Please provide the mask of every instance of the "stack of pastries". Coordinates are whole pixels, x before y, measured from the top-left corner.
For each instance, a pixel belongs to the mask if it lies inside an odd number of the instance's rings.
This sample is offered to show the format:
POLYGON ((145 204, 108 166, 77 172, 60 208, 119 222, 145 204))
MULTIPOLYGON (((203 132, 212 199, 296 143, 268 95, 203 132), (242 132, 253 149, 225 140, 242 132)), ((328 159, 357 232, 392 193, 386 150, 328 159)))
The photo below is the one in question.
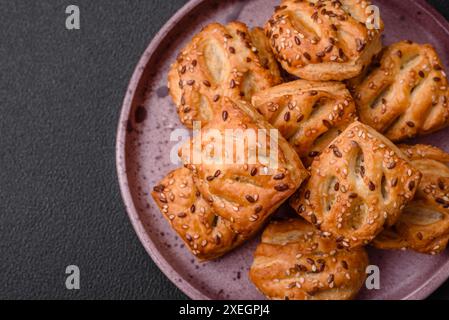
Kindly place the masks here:
POLYGON ((267 166, 263 158, 223 163, 192 163, 190 150, 197 148, 202 153, 208 153, 214 137, 194 137, 178 152, 186 165, 168 174, 153 190, 152 196, 165 217, 193 254, 201 261, 218 258, 245 242, 265 227, 249 275, 256 287, 269 299, 352 299, 364 284, 368 257, 364 247, 370 245, 383 249, 411 250, 433 255, 443 252, 449 240, 449 154, 433 146, 396 144, 406 139, 432 133, 449 125, 449 88, 442 64, 433 46, 404 41, 383 48, 381 40, 384 27, 381 18, 373 28, 371 2, 364 0, 283 0, 263 28, 250 29, 242 22, 208 25, 180 52, 169 73, 168 81, 171 95, 182 123, 189 128, 200 121, 202 133, 214 128, 223 138, 228 130, 263 129, 267 136, 257 136, 255 141, 244 135, 244 154, 259 148, 265 138, 277 139, 276 169, 267 166), (283 203, 289 203, 295 218, 269 220, 283 203), (299 79, 287 82, 281 75, 287 73, 299 79), (271 135, 275 128, 280 135, 271 135))

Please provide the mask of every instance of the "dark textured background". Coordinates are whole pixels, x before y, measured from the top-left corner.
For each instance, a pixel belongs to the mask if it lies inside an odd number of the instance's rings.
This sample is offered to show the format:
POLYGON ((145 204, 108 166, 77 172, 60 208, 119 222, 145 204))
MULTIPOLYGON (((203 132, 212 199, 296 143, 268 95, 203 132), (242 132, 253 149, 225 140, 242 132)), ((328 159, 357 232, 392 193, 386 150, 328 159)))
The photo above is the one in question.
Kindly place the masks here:
MULTIPOLYGON (((0 0, 0 298, 7 299, 181 299, 186 298, 158 269, 143 249, 129 222, 121 200, 115 169, 115 135, 121 104, 134 67, 154 35, 186 0, 76 0, 72 1, 46 0, 0 0), (81 270, 81 291, 67 291, 64 286, 66 265, 77 264, 81 270), (81 31, 69 31, 65 29, 65 8, 71 4, 79 5, 81 10, 81 31)), ((430 0, 436 7, 449 19, 449 0, 430 0)), ((432 297, 449 299, 449 282, 432 297)))

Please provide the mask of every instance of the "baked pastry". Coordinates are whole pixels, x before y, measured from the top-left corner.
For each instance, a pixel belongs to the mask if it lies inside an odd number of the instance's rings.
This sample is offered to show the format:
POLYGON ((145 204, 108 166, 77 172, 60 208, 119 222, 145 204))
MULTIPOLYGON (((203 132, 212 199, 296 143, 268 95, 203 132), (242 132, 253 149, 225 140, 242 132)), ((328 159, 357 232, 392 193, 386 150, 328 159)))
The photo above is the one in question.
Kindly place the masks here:
POLYGON ((181 155, 185 166, 192 170, 195 184, 203 197, 209 201, 211 206, 216 213, 224 219, 233 222, 234 231, 247 238, 260 228, 269 216, 296 191, 308 175, 299 158, 287 141, 272 127, 248 104, 244 102, 234 102, 227 97, 223 97, 220 104, 213 107, 222 111, 219 117, 215 117, 202 129, 201 133, 188 142, 181 150, 181 155))
POLYGON ((354 247, 368 244, 386 227, 394 225, 398 219, 401 212, 413 198, 422 174, 410 164, 406 156, 394 145, 387 139, 371 128, 358 122, 354 122, 312 163, 310 180, 292 199, 291 204, 300 215, 320 229, 330 233, 334 236, 342 247, 354 247))
POLYGON ((214 259, 233 249, 255 234, 262 227, 269 216, 298 189, 301 183, 307 178, 308 174, 297 155, 288 143, 258 114, 246 102, 233 102, 229 97, 223 97, 213 106, 215 110, 221 110, 220 116, 212 118, 208 125, 202 128, 201 133, 188 142, 180 151, 185 167, 172 172, 153 189, 152 196, 164 215, 195 256, 202 260, 214 259), (236 152, 229 152, 227 138, 231 138, 231 142, 241 138, 243 149, 238 149, 239 143, 231 144, 231 151, 235 148, 236 152), (219 146, 215 149, 210 147, 222 138, 222 159, 218 157, 219 146), (255 133, 255 140, 251 141, 251 132, 245 129, 252 129, 255 133), (209 161, 210 153, 214 153, 213 161, 209 161), (267 150, 263 150, 263 143, 267 143, 267 150), (277 145, 277 152, 271 152, 277 145), (254 150, 257 157, 251 157, 254 150), (195 162, 199 154, 199 163, 195 162))
POLYGON ((411 162, 423 175, 422 179, 419 185, 414 200, 407 205, 395 226, 382 233, 373 242, 374 246, 383 249, 411 249, 421 253, 432 254, 436 254, 441 252, 446 248, 449 238, 449 154, 435 147, 425 145, 405 146, 400 147, 409 158, 411 162))
POLYGON ((277 63, 272 54, 271 49, 262 29, 258 28, 249 30, 245 24, 238 22, 232 22, 225 26, 217 23, 210 24, 192 39, 179 55, 176 61, 171 67, 168 78, 168 84, 172 98, 177 106, 181 122, 191 129, 193 121, 201 121, 204 126, 213 116, 214 111, 212 107, 217 100, 223 96, 250 101, 252 95, 256 92, 268 88, 281 82, 280 72, 277 63))
POLYGON ((310 164, 313 159, 352 122, 356 119, 355 105, 350 93, 342 83, 336 82, 318 82, 302 80, 298 80, 276 86, 255 94, 252 99, 252 103, 257 109, 274 127, 278 128, 281 134, 288 140, 305 164, 310 164))
POLYGON ((158 206, 166 219, 196 257, 202 260, 207 260, 217 258, 242 243, 245 239, 232 230, 232 222, 222 218, 214 212, 214 210, 197 189, 194 183, 191 171, 185 168, 181 168, 171 172, 153 189, 152 196, 158 206))
POLYGON ((263 233, 261 243, 257 248, 254 257, 254 261, 250 270, 250 279, 263 294, 270 299, 307 300, 345 300, 354 298, 364 283, 368 258, 365 248, 339 249, 334 239, 302 220, 291 220, 271 223, 263 233))
POLYGON ((368 29, 367 23, 372 23, 372 11, 369 7, 371 1, 349 0, 283 0, 265 27, 266 33, 276 57, 286 71, 303 79, 321 81, 350 79, 359 75, 366 66, 370 64, 373 57, 382 50, 381 35, 384 26, 381 20, 377 28, 368 29))
POLYGON ((360 120, 382 133, 392 141, 398 141, 408 138, 431 133, 449 125, 449 108, 448 104, 449 90, 447 79, 440 60, 434 48, 430 45, 420 45, 406 40, 392 45, 386 48, 381 55, 380 62, 373 65, 365 76, 352 80, 349 85, 353 93, 358 109, 360 120))

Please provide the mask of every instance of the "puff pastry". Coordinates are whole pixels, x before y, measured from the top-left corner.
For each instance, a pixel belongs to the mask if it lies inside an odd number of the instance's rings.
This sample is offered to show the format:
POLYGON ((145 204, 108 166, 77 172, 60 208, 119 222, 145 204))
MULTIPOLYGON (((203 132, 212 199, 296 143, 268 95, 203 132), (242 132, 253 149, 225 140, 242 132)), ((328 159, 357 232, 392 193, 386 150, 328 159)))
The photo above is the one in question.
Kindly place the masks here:
POLYGON ((350 0, 283 0, 265 27, 266 33, 276 57, 286 71, 303 79, 320 81, 349 79, 359 75, 366 66, 370 64, 373 57, 381 51, 381 34, 383 30, 383 22, 379 22, 379 28, 368 29, 367 23, 372 22, 372 13, 369 9, 370 1, 350 0))
POLYGON ((356 119, 356 108, 350 93, 342 83, 336 82, 318 82, 302 80, 298 80, 276 86, 255 94, 252 99, 252 103, 263 116, 274 126, 278 128, 280 132, 290 143, 306 165, 310 164, 313 159, 352 122, 356 119))
POLYGON ((250 101, 252 95, 256 92, 268 88, 281 82, 280 72, 276 61, 262 29, 258 28, 249 30, 245 24, 238 22, 232 22, 225 26, 217 23, 210 24, 192 39, 179 55, 176 61, 171 67, 168 78, 168 84, 172 98, 176 105, 182 123, 192 129, 192 121, 200 121, 205 125, 213 116, 214 111, 212 106, 223 96, 250 101))
POLYGON ((416 194, 414 200, 407 205, 394 227, 382 233, 373 242, 374 246, 383 249, 411 249, 421 253, 432 254, 438 254, 446 248, 449 238, 449 154, 435 147, 425 145, 405 146, 400 147, 410 159, 412 163, 423 175, 416 194))
POLYGON ((398 141, 408 138, 431 133, 449 125, 449 110, 448 105, 449 91, 447 79, 440 60, 434 48, 430 45, 420 45, 406 40, 387 47, 382 54, 379 62, 374 64, 364 76, 350 81, 349 85, 354 95, 361 121, 387 136, 391 141, 398 141))
POLYGON ((235 102, 225 96, 219 105, 213 107, 222 111, 219 117, 215 117, 202 130, 201 136, 192 138, 181 151, 181 155, 185 164, 193 173, 195 184, 200 192, 218 215, 225 219, 233 222, 233 230, 246 238, 259 229, 270 215, 298 189, 302 182, 308 177, 308 173, 303 166, 298 156, 282 135, 272 136, 271 126, 248 104, 244 102, 235 102), (221 149, 215 145, 216 136, 206 134, 210 128, 219 132, 222 137, 227 137, 235 141, 240 140, 245 150, 239 155, 237 151, 229 164, 223 161, 203 161, 198 164, 192 163, 192 155, 195 150, 203 155, 205 160, 211 153, 215 157, 223 159, 230 157, 224 144, 221 149), (239 136, 239 130, 251 129, 265 137, 263 142, 261 135, 257 135, 253 141, 246 135, 239 136), (271 142, 278 146, 276 155, 271 154, 271 142), (271 166, 265 161, 270 158, 276 157, 277 161, 273 162, 274 166, 271 166), (257 159, 249 157, 251 150, 258 153, 257 159), (265 143, 267 147, 265 151, 259 147, 265 143), (229 128, 234 130, 229 134, 229 128))
POLYGON ((371 128, 358 122, 354 122, 312 163, 311 176, 307 184, 293 197, 291 204, 301 216, 322 230, 331 233, 337 240, 342 247, 353 247, 368 244, 383 230, 384 226, 389 227, 395 224, 401 212, 413 198, 421 178, 421 173, 411 165, 405 155, 387 139, 371 128))
POLYGON ((250 279, 263 294, 271 299, 308 300, 345 300, 354 298, 364 283, 366 267, 368 266, 368 257, 364 248, 360 247, 349 250, 345 249, 338 249, 335 240, 302 220, 291 220, 271 223, 263 233, 261 244, 257 247, 254 257, 254 261, 250 270, 250 279))
POLYGON ((208 126, 202 128, 201 134, 190 140, 180 151, 185 167, 172 172, 153 189, 152 196, 164 215, 195 256, 202 260, 214 259, 231 250, 255 234, 262 227, 269 216, 296 191, 308 175, 297 155, 285 139, 280 136, 272 137, 270 129, 274 129, 245 102, 235 102, 224 96, 213 108, 221 110, 220 116, 212 118, 208 126), (217 140, 217 135, 207 135, 209 129, 216 129, 221 135, 232 135, 233 139, 243 139, 243 159, 238 159, 240 153, 236 153, 231 162, 202 161, 198 164, 193 161, 193 153, 199 145, 200 154, 215 153, 217 157, 218 149, 210 149, 211 143, 217 140), (258 146, 262 141, 259 135, 254 143, 248 136, 239 136, 239 129, 265 129, 267 146, 267 151, 258 150, 258 158, 254 162, 248 157, 251 146, 258 146), (270 139, 275 139, 278 146, 277 159, 277 166, 268 166, 269 163, 264 160, 268 155, 273 156, 270 152, 270 139), (237 129, 229 133, 228 129, 237 129))
POLYGON ((166 219, 196 257, 202 260, 207 260, 217 258, 242 243, 245 239, 233 231, 231 221, 224 219, 214 211, 209 202, 201 194, 193 182, 193 177, 191 171, 185 168, 181 168, 171 172, 153 189, 152 196, 166 219))

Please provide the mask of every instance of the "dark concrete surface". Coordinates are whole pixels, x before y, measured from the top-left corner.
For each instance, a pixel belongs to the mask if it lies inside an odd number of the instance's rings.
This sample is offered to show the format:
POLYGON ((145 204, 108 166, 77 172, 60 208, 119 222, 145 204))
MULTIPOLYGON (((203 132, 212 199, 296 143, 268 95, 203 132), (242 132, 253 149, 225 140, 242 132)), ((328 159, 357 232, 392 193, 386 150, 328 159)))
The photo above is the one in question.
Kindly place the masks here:
MULTIPOLYGON (((0 299, 182 299, 186 298, 158 269, 141 246, 129 222, 121 199, 115 171, 115 134, 120 109, 129 79, 138 60, 156 32, 187 0, 77 0, 73 1, 51 0, 0 0, 0 299), (65 8, 71 4, 79 5, 82 10, 80 31, 70 32, 65 29, 65 8), (81 272, 81 291, 70 291, 65 288, 65 267, 71 264, 79 265, 81 272)), ((445 0, 431 0, 433 4, 449 18, 449 3, 445 0)), ((449 282, 432 297, 449 299, 449 282)))

